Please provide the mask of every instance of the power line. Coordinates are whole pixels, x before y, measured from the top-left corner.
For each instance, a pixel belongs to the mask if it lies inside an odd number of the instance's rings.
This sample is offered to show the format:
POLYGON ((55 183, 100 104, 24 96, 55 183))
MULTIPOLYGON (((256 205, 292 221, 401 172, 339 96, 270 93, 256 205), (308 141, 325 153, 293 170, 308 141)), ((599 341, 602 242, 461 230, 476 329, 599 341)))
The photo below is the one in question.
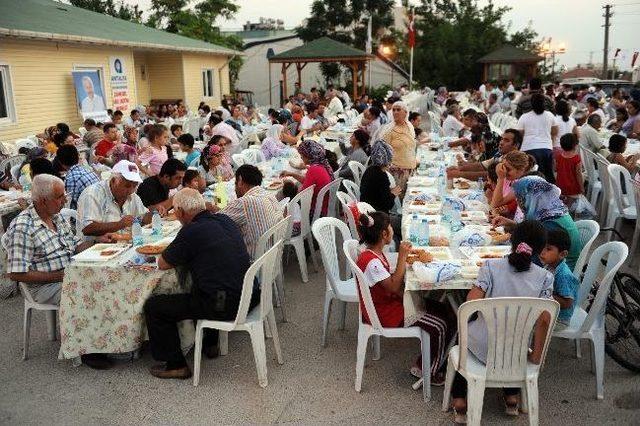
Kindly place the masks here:
POLYGON ((630 3, 616 3, 611 6, 617 7, 624 6, 640 5, 640 2, 634 2, 630 3))

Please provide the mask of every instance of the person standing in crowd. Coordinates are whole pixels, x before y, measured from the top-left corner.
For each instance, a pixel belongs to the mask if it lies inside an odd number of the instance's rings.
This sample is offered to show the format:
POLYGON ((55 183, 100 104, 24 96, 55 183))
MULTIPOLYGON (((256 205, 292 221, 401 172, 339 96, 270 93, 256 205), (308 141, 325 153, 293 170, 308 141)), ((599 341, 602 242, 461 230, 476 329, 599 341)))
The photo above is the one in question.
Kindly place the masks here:
POLYGON ((558 132, 558 127, 555 123, 555 119, 552 113, 545 110, 545 96, 539 93, 535 93, 531 98, 532 111, 527 112, 520 116, 517 126, 518 130, 523 134, 523 141, 521 150, 533 156, 537 162, 540 172, 543 173, 548 182, 555 183, 555 178, 553 171, 552 141, 558 132))
POLYGON ((393 104, 392 111, 393 121, 381 127, 374 140, 382 139, 392 147, 393 151, 393 157, 391 166, 389 172, 393 175, 396 184, 400 190, 399 198, 403 200, 408 180, 414 171, 416 166, 416 147, 415 132, 412 125, 408 119, 409 112, 407 107, 402 101, 398 101, 393 104))
POLYGON ((100 181, 97 175, 93 172, 82 167, 79 163, 79 154, 75 146, 67 145, 59 149, 56 156, 62 168, 66 173, 64 183, 69 200, 69 207, 76 210, 78 200, 84 189, 100 181))
MULTIPOLYGON (((178 322, 188 319, 194 320, 201 319, 232 321, 237 315, 242 293, 244 276, 250 265, 250 258, 239 230, 235 223, 226 215, 214 214, 207 211, 203 197, 194 189, 184 188, 175 195, 173 204, 176 216, 183 226, 175 238, 158 258, 158 269, 163 270, 185 267, 192 279, 191 293, 152 296, 145 302, 144 311, 152 357, 164 363, 153 367, 149 370, 153 376, 164 379, 187 379, 192 375, 182 351, 178 331, 178 322)), ((205 330, 203 340, 203 353, 210 358, 219 356, 218 333, 214 330, 205 330)), ((255 285, 249 305, 249 311, 259 304, 261 290, 255 285)))
POLYGON ((339 177, 350 180, 354 180, 353 173, 348 165, 350 161, 354 161, 358 162, 364 166, 369 159, 370 148, 369 141, 369 135, 362 129, 358 129, 350 136, 350 147, 346 147, 343 141, 340 141, 339 145, 342 153, 345 156, 342 160, 342 164, 339 169, 339 177))
MULTIPOLYGON (((333 171, 327 160, 324 147, 317 142, 307 139, 300 143, 298 147, 298 151, 303 162, 307 168, 305 175, 294 172, 285 171, 281 173, 281 177, 285 177, 290 176, 302 183, 300 190, 301 191, 315 184, 311 208, 311 215, 315 210, 317 201, 317 196, 322 188, 334 180, 333 175, 333 171)), ((321 216, 326 216, 330 197, 326 196, 321 202, 321 216)))
POLYGON ((519 119, 522 115, 532 110, 533 108, 532 103, 532 99, 533 95, 538 94, 543 95, 543 108, 544 110, 553 112, 554 108, 553 101, 552 99, 544 95, 542 89, 542 81, 538 78, 532 78, 529 83, 529 93, 526 95, 521 95, 517 103, 515 113, 515 117, 519 119))
POLYGON ((574 133, 567 133, 560 138, 560 143, 561 149, 555 152, 555 161, 557 180, 556 184, 560 188, 563 200, 569 207, 572 203, 572 199, 584 193, 584 185, 582 173, 582 164, 580 155, 577 151, 578 143, 578 139, 574 133))
POLYGON ((243 237, 249 254, 252 258, 256 257, 256 245, 260 237, 283 218, 283 213, 276 198, 261 187, 262 181, 262 174, 258 168, 252 165, 244 164, 235 171, 235 190, 237 198, 229 202, 227 206, 218 213, 226 215, 232 219, 238 227, 243 237))
POLYGON ((564 100, 558 100, 556 103, 556 113, 554 122, 558 129, 553 142, 553 149, 556 151, 560 150, 560 138, 566 134, 571 133, 578 137, 579 137, 579 133, 577 125, 574 118, 570 117, 570 105, 564 100))
POLYGON ((168 159, 162 166, 158 175, 147 177, 138 187, 136 191, 144 206, 151 210, 160 210, 159 207, 167 211, 172 207, 172 197, 169 196, 171 190, 175 189, 182 183, 187 167, 183 162, 177 159, 168 159))

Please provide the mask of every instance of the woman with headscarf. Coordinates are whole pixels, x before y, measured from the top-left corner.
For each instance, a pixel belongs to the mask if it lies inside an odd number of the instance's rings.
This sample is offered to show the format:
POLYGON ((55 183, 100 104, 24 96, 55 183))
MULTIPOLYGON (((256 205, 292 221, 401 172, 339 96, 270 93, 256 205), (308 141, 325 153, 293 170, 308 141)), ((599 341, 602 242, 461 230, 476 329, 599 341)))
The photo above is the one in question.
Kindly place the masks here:
MULTIPOLYGON (((306 174, 303 175, 298 173, 286 171, 281 173, 281 177, 291 176, 302 184, 300 190, 303 190, 315 184, 311 210, 311 215, 315 211, 315 207, 317 200, 317 196, 321 189, 328 184, 334 179, 332 168, 326 158, 325 149, 322 145, 312 140, 304 140, 297 148, 303 162, 307 167, 306 174)), ((325 216, 327 213, 329 197, 324 198, 321 210, 321 216, 325 216)))
MULTIPOLYGON (((542 223, 546 230, 562 229, 568 233, 571 241, 571 246, 566 261, 572 271, 582 249, 579 232, 564 203, 560 198, 561 190, 556 186, 548 182, 540 176, 530 175, 521 178, 512 183, 512 188, 519 207, 524 214, 524 220, 536 220, 542 223)), ((506 225, 512 225, 516 222, 502 217, 498 217, 493 220, 493 226, 506 225)))
POLYGON ((392 147, 393 151, 393 156, 389 171, 395 179, 397 185, 400 189, 399 198, 403 199, 408 179, 414 172, 416 165, 416 146, 415 131, 412 125, 408 119, 409 111, 405 103, 401 101, 398 101, 393 104, 392 109, 393 121, 381 127, 374 138, 374 140, 382 139, 392 147))
POLYGON ((273 124, 267 131, 265 139, 263 140, 260 148, 266 160, 269 161, 271 158, 280 156, 286 149, 286 145, 281 141, 280 136, 284 128, 281 124, 273 124))

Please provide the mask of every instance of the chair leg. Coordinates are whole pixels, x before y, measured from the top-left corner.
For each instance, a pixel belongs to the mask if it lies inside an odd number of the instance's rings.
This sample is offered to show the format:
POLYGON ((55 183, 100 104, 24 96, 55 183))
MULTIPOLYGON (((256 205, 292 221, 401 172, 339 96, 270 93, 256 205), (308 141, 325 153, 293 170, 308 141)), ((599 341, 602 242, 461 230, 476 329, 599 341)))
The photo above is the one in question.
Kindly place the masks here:
POLYGON ((333 300, 332 292, 326 290, 325 296, 325 300, 323 314, 323 318, 322 341, 322 347, 326 347, 326 338, 331 309, 331 305, 333 300))
POLYGON ((48 336, 50 341, 56 341, 57 337, 57 326, 56 328, 57 320, 57 311, 50 310, 52 311, 45 311, 48 331, 48 336))
POLYGON ((275 286, 277 289, 278 299, 280 303, 280 307, 282 315, 282 320, 285 324, 287 321, 285 305, 285 295, 283 275, 282 269, 280 269, 279 273, 275 281, 275 286))
POLYGON ((197 325, 196 327, 195 340, 194 357, 194 361, 193 370, 194 368, 193 377, 193 386, 197 386, 199 383, 201 363, 202 349, 202 340, 203 330, 201 326, 197 325))
POLYGON ((603 384, 605 349, 604 334, 604 330, 599 330, 594 333, 592 343, 592 357, 594 361, 596 380, 596 395, 597 399, 604 399, 603 388, 603 384))
POLYGON ((273 310, 268 314, 267 318, 271 330, 273 343, 276 353, 276 357, 278 364, 282 365, 284 362, 277 328, 274 311, 273 310))
POLYGON ((520 398, 520 411, 525 414, 529 413, 529 394, 527 386, 527 385, 526 381, 524 384, 525 385, 520 388, 521 393, 520 398))
POLYGON ((264 328, 263 324, 259 323, 249 329, 257 372, 259 385, 264 388, 268 385, 266 358, 265 338, 264 333, 264 328))
POLYGON ((467 424, 473 426, 478 426, 482 423, 480 422, 482 413, 485 385, 484 381, 467 379, 468 386, 467 397, 467 424))
POLYGON ((629 256, 631 260, 630 261, 629 266, 632 267, 635 265, 635 256, 634 256, 638 248, 638 243, 640 235, 640 217, 636 217, 636 223, 633 236, 631 245, 629 250, 630 256, 629 256))
POLYGON ((293 244, 300 268, 302 280, 306 284, 308 281, 307 265, 306 260, 304 248, 304 244, 302 240, 298 240, 293 244))
POLYGON ((431 397, 430 370, 430 366, 431 362, 430 357, 430 335, 426 331, 422 330, 421 333, 421 356, 422 362, 423 384, 423 398, 425 402, 429 401, 431 397))
POLYGON ((229 332, 220 330, 218 336, 219 340, 218 342, 220 354, 221 356, 225 356, 228 355, 228 333, 229 332))
POLYGON ((318 267, 318 263, 316 259, 314 245, 314 239, 312 234, 310 233, 307 238, 308 246, 309 244, 310 255, 314 269, 316 273, 319 271, 318 267))
POLYGON ((451 404, 451 390, 456 371, 449 357, 449 362, 447 363, 447 367, 445 379, 445 383, 443 392, 442 411, 444 412, 448 412, 450 408, 451 404))
POLYGON ((381 342, 381 336, 379 335, 374 335, 372 339, 373 353, 373 360, 378 361, 381 357, 381 345, 380 340, 381 342))
POLYGON ((539 422, 538 403, 538 388, 537 377, 526 380, 527 396, 527 405, 529 420, 529 425, 533 426, 537 426, 539 422))
POLYGON ((23 361, 28 359, 29 350, 30 332, 31 320, 31 316, 32 310, 25 305, 24 315, 23 330, 23 361))
POLYGON ((359 392, 361 391, 362 379, 366 357, 367 347, 369 336, 368 332, 360 325, 358 332, 357 356, 356 369, 355 390, 359 392))
POLYGON ((347 302, 342 301, 339 303, 341 311, 340 320, 340 324, 339 329, 341 330, 345 330, 346 317, 347 303, 347 302))
POLYGON ((581 341, 580 339, 576 339, 575 342, 576 358, 580 359, 581 357, 582 359, 581 346, 581 341))

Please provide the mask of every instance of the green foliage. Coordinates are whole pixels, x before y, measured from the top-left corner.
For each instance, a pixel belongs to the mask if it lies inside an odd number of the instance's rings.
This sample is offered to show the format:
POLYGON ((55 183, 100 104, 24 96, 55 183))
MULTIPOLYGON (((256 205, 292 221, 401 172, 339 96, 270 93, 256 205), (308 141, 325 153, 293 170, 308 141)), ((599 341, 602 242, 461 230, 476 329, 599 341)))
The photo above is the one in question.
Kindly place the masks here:
MULTIPOLYGON (((478 59, 506 43, 527 49, 532 49, 537 33, 529 26, 508 36, 508 26, 503 23, 504 14, 509 11, 510 7, 497 7, 490 1, 481 7, 477 0, 422 0, 420 6, 415 9, 417 35, 414 56, 414 79, 425 85, 445 85, 453 89, 461 89, 478 84, 482 74, 482 65, 477 63, 478 59)), ((408 65, 407 54, 402 55, 404 66, 408 65)))
POLYGON ((122 0, 117 3, 113 0, 70 0, 70 3, 74 6, 79 7, 96 12, 106 14, 121 19, 137 23, 142 23, 142 12, 137 5, 130 6, 125 4, 123 0, 122 0))
MULTIPOLYGON (((368 13, 372 13, 372 32, 374 39, 376 34, 391 26, 393 22, 392 10, 395 2, 390 0, 316 0, 311 5, 311 15, 307 20, 305 25, 296 28, 297 35, 305 42, 309 42, 321 37, 326 36, 359 49, 364 49, 367 36, 368 13)), ((341 65, 334 63, 324 63, 319 67, 327 83, 338 78, 341 72, 341 65)))
POLYGON ((393 90, 391 86, 389 85, 382 85, 375 88, 369 87, 367 91, 367 94, 368 92, 370 98, 374 99, 383 100, 387 98, 387 93, 392 90, 393 90))

